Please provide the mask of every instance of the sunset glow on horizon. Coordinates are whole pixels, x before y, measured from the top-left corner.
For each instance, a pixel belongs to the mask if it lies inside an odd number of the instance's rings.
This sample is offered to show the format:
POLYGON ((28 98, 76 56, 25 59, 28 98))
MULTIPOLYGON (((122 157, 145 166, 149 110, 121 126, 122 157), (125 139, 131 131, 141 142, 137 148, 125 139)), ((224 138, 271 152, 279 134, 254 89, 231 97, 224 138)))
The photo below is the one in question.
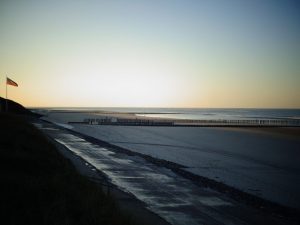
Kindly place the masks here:
POLYGON ((155 1, 120 1, 72 0, 52 1, 5 1, 0 1, 0 96, 5 98, 5 80, 7 76, 19 84, 19 87, 8 87, 8 97, 28 107, 168 107, 251 108, 300 108, 300 5, 298 1, 273 1, 269 0, 259 1, 196 1, 192 0, 184 1, 175 0, 155 1))

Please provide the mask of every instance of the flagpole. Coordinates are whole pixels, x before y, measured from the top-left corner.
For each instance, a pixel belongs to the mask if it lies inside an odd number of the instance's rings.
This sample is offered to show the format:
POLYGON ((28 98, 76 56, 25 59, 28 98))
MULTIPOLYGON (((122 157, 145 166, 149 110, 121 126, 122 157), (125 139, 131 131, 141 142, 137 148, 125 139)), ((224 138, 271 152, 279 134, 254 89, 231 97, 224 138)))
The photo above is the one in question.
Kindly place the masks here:
POLYGON ((6 78, 6 82, 5 80, 6 86, 6 112, 8 112, 8 106, 7 93, 7 75, 6 78))

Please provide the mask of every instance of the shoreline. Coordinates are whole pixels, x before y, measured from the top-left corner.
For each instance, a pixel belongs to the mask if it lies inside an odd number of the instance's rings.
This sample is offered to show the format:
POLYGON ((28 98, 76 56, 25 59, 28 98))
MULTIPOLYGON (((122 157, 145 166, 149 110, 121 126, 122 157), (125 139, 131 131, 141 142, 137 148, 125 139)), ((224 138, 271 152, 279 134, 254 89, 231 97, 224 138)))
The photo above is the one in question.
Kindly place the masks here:
POLYGON ((53 110, 44 111, 45 116, 53 115, 55 118, 55 114, 70 114, 68 123, 87 123, 88 120, 92 124, 113 125, 134 125, 137 121, 143 125, 146 123, 156 123, 159 127, 159 123, 172 124, 172 126, 215 127, 300 127, 300 117, 282 116, 274 116, 272 117, 264 115, 258 116, 250 116, 244 115, 244 117, 235 115, 224 117, 219 118, 214 116, 210 117, 206 117, 207 113, 203 112, 202 114, 191 114, 179 111, 175 112, 171 111, 167 112, 151 112, 151 110, 147 112, 136 110, 138 111, 123 111, 95 110, 90 109, 84 110, 57 110, 53 109, 53 110), (80 119, 77 116, 81 114, 86 116, 80 119), (175 115, 184 115, 179 117, 175 115))
POLYGON ((287 219, 291 218, 296 221, 300 221, 299 214, 299 210, 285 206, 272 202, 242 191, 222 183, 202 176, 196 175, 190 172, 184 170, 184 166, 168 161, 156 158, 140 153, 135 152, 109 143, 89 136, 73 130, 64 128, 65 129, 74 134, 92 143, 109 149, 116 152, 120 152, 132 156, 137 156, 141 157, 150 162, 156 165, 170 169, 177 174, 192 181, 194 183, 199 186, 205 186, 225 194, 230 197, 238 201, 257 209, 261 210, 266 213, 273 215, 278 215, 283 217, 287 219))
POLYGON ((44 132, 47 137, 56 147, 61 154, 66 158, 70 160, 80 174, 86 177, 93 182, 100 186, 100 187, 107 195, 111 195, 118 204, 121 210, 131 216, 134 223, 141 224, 150 225, 154 224, 161 225, 171 225, 158 215, 146 208, 145 203, 139 200, 131 194, 123 191, 109 181, 105 174, 79 156, 74 153, 65 147, 65 146, 53 139, 44 132))
MULTIPOLYGON (((82 120, 78 120, 68 121, 69 124, 75 123, 107 125, 129 125, 158 126, 193 127, 259 127, 300 127, 300 119, 282 118, 277 118, 269 119, 265 118, 241 119, 195 119, 173 118, 164 117, 156 116, 158 117, 146 116, 153 114, 161 115, 172 114, 183 114, 181 113, 151 113, 111 112, 83 112, 91 117, 87 117, 82 120)), ((61 112, 64 113, 78 113, 74 111, 75 112, 61 112)))

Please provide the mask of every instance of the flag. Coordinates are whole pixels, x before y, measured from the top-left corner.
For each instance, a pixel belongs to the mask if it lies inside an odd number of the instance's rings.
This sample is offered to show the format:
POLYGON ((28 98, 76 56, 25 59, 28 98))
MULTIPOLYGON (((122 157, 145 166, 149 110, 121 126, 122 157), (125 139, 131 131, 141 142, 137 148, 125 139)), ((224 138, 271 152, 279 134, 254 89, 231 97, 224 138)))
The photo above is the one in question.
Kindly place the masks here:
POLYGON ((8 85, 12 85, 13 86, 18 87, 18 84, 9 78, 7 78, 6 84, 8 85))

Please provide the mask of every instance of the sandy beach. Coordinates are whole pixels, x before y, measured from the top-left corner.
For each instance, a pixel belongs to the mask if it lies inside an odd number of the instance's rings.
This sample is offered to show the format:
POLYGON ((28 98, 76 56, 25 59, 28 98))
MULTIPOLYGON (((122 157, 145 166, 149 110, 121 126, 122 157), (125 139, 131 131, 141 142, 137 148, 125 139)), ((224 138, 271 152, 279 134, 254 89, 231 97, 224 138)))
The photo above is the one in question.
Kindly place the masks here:
MULTIPOLYGON (((99 139, 90 138, 90 135, 83 135, 83 129, 79 133, 72 130, 67 131, 58 127, 54 129, 48 129, 53 125, 43 125, 45 132, 67 149, 84 160, 94 168, 107 176, 110 182, 123 190, 127 191, 137 198, 145 203, 148 208, 172 224, 199 224, 200 221, 210 223, 217 223, 227 221, 231 224, 240 224, 241 221, 246 224, 261 224, 270 223, 274 224, 287 222, 274 215, 280 215, 284 217, 295 218, 295 214, 291 211, 278 208, 277 204, 272 204, 242 195, 232 189, 226 189, 226 186, 202 178, 201 182, 195 186, 197 179, 187 176, 188 170, 184 173, 185 168, 178 164, 173 164, 169 161, 159 159, 155 157, 148 157, 149 153, 145 154, 141 154, 131 148, 120 148, 112 142, 104 142, 99 139), (209 191, 211 189, 218 190, 218 193, 209 191), (261 208, 264 208, 263 212, 259 212, 261 208)), ((293 218, 288 224, 293 224, 293 218)), ((122 127, 117 127, 117 129, 122 129, 122 127)))
POLYGON ((284 138, 295 139, 299 140, 300 138, 300 127, 255 127, 254 128, 250 127, 226 127, 228 128, 223 127, 221 128, 217 128, 220 129, 233 131, 240 132, 244 132, 261 134, 265 135, 269 135, 271 136, 280 138, 280 137, 284 138))
MULTIPOLYGON (((134 126, 88 124, 80 123, 84 118, 92 118, 96 120, 102 118, 138 119, 146 117, 138 117, 133 113, 113 113, 109 112, 101 113, 72 113, 56 112, 43 118, 52 122, 58 121, 63 124, 68 124, 70 130, 95 139, 132 152, 145 158, 150 157, 159 162, 170 162, 161 165, 177 165, 175 170, 180 169, 180 175, 192 180, 198 180, 197 176, 202 177, 206 183, 212 183, 212 187, 222 191, 227 190, 227 186, 234 189, 233 193, 242 192, 270 202, 292 208, 299 208, 300 196, 299 190, 300 186, 299 173, 300 169, 298 163, 299 153, 298 149, 299 143, 299 127, 197 127, 184 126, 180 127, 134 126), (67 123, 70 121, 80 121, 77 123, 67 123)), ((139 199, 145 199, 127 185, 122 188, 137 195, 139 199)), ((92 161, 97 160, 98 155, 94 155, 92 161)), ((154 118, 156 122, 165 118, 154 118)), ((116 183, 122 186, 124 181, 116 183)))

